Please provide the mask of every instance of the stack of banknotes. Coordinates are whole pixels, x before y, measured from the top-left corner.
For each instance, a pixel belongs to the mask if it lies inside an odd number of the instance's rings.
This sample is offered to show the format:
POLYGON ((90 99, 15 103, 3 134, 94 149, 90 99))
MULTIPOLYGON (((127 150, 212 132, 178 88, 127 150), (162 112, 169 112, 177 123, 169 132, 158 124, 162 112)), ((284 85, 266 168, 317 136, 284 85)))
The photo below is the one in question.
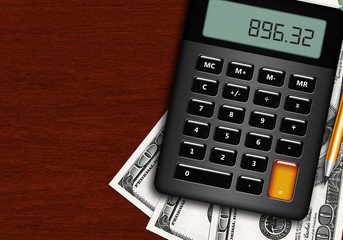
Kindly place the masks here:
MULTIPOLYGON (((157 192, 154 186, 154 178, 163 136, 163 130, 167 114, 166 112, 110 183, 113 188, 138 208, 150 217, 147 229, 167 239, 203 240, 207 239, 232 240, 294 239, 329 240, 341 240, 343 227, 343 144, 342 144, 336 166, 327 184, 323 180, 324 163, 342 92, 343 70, 343 49, 342 47, 325 128, 310 207, 307 215, 304 219, 297 221, 242 210, 178 197, 164 195, 157 192)), ((311 2, 343 9, 343 0, 307 0, 311 2)), ((337 23, 337 27, 343 27, 343 23, 337 23)))

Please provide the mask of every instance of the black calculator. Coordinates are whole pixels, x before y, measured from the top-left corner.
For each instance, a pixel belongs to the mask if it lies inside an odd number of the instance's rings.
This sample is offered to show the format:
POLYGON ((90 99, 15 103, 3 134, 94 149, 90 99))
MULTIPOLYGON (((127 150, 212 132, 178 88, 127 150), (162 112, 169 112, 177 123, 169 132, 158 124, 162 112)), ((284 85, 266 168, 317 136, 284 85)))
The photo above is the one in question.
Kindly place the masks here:
POLYGON ((175 78, 172 91, 162 147, 154 185, 162 193, 294 219, 302 219, 308 212, 324 129, 342 41, 343 27, 338 25, 343 23, 343 13, 336 9, 296 1, 274 0, 191 0, 175 78))

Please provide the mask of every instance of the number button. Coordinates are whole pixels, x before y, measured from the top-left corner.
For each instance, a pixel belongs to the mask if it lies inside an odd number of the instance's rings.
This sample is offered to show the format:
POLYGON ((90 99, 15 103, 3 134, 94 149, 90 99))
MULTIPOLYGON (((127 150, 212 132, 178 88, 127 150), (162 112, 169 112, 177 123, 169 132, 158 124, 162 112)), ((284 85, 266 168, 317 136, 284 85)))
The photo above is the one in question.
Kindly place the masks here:
POLYGON ((190 120, 187 120, 185 123, 184 129, 183 133, 186 135, 204 139, 208 138, 210 129, 210 124, 206 123, 199 122, 190 120))
POLYGON ((315 82, 316 82, 314 77, 305 76, 297 74, 292 74, 290 80, 289 84, 289 88, 292 89, 305 92, 311 93, 314 91, 315 87, 315 82))
POLYGON ((278 108, 279 106, 281 96, 280 93, 273 92, 262 90, 257 90, 255 93, 254 99, 254 103, 258 105, 259 105, 272 108, 278 108))
POLYGON ((263 184, 263 180, 262 179, 258 179, 245 176, 240 176, 237 181, 236 189, 239 191, 252 194, 258 195, 262 193, 263 184))
POLYGON ((276 151, 277 153, 295 157, 300 157, 302 153, 303 145, 303 143, 298 141, 294 141, 286 139, 280 138, 277 143, 276 151))
POLYGON ((214 103, 195 99, 191 99, 189 103, 188 109, 188 113, 195 115, 201 116, 209 118, 213 116, 214 107, 214 103))
POLYGON ((271 136, 254 133, 248 133, 246 139, 245 146, 251 148, 260 150, 269 151, 271 147, 272 139, 272 137, 271 136))
POLYGON ((207 95, 214 96, 217 94, 219 84, 218 81, 208 79, 197 77, 194 80, 192 90, 194 92, 207 95))
POLYGON ((282 120, 280 128, 280 131, 283 132, 296 135, 303 136, 305 135, 307 127, 307 121, 303 120, 294 119, 286 117, 285 116, 282 120))
POLYGON ((201 168, 187 165, 183 164, 177 164, 176 168, 175 175, 174 177, 181 180, 193 182, 217 187, 229 189, 231 185, 232 178, 232 174, 231 173, 227 173, 211 170, 201 168))
POLYGON ((254 68, 252 64, 248 64, 236 62, 230 62, 228 66, 227 76, 231 77, 246 80, 251 80, 253 75, 254 68))
POLYGON ((259 156, 251 154, 244 154, 242 160, 241 164, 241 168, 259 172, 265 172, 267 168, 268 159, 267 157, 259 156))
POLYGON ((276 122, 276 115, 255 111, 251 113, 249 124, 252 126, 260 128, 267 129, 271 130, 274 129, 276 122))
POLYGON ((281 86, 284 84, 285 72, 283 71, 266 68, 262 68, 260 71, 258 79, 258 82, 265 84, 276 86, 281 86))
POLYGON ((311 99, 303 98, 292 96, 287 96, 285 106, 285 110, 289 111, 303 114, 307 114, 310 112, 311 106, 311 99))
POLYGON ((213 148, 211 152, 210 161, 211 162, 224 165, 230 166, 234 166, 236 161, 237 152, 236 151, 218 148, 213 148))
POLYGON ((200 160, 204 159, 206 148, 206 146, 202 144, 198 144, 185 141, 184 140, 181 144, 179 154, 181 156, 194 159, 200 160))
POLYGON ((208 57, 209 56, 200 55, 198 59, 196 69, 200 71, 207 72, 207 73, 220 74, 222 70, 223 62, 223 60, 218 58, 208 57))
POLYGON ((244 108, 232 107, 233 106, 222 105, 219 110, 218 118, 221 120, 236 123, 243 123, 244 120, 245 110, 244 108))
POLYGON ((222 93, 223 98, 242 102, 246 102, 248 100, 249 92, 249 87, 232 84, 227 84, 224 86, 223 95, 222 93))
POLYGON ((222 127, 223 126, 218 126, 215 131, 214 138, 215 141, 221 142, 229 144, 238 145, 238 144, 240 140, 241 130, 237 129, 222 127))

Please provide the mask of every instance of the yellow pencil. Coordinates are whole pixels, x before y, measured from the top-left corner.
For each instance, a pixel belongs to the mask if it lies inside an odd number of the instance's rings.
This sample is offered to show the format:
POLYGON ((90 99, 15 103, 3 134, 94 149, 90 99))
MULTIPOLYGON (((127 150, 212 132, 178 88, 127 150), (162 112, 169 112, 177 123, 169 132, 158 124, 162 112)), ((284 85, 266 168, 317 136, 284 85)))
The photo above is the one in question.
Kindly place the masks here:
POLYGON ((339 152, 342 139, 343 135, 343 98, 342 96, 340 103, 339 109, 337 114, 336 119, 329 146, 326 157, 325 164, 324 183, 326 183, 335 166, 336 162, 339 152))

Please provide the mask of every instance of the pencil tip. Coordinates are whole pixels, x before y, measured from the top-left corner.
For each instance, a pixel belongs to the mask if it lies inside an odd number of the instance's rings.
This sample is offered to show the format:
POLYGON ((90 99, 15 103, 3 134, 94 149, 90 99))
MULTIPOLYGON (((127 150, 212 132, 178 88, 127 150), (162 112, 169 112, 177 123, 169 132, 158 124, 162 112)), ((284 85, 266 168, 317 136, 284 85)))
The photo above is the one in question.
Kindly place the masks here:
POLYGON ((324 184, 325 186, 329 178, 325 176, 324 177, 324 184))

